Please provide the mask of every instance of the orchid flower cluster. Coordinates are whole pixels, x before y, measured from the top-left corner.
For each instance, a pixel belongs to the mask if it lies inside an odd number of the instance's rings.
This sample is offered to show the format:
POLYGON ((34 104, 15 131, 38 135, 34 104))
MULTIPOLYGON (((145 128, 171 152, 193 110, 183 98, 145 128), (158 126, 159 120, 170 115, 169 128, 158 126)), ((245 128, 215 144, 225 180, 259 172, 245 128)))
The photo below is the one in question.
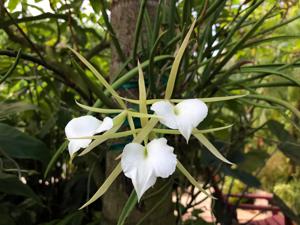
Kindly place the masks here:
MULTIPOLYGON (((177 161, 173 147, 167 144, 167 138, 155 138, 145 145, 136 142, 128 143, 124 148, 121 157, 121 166, 125 176, 131 179, 139 200, 141 198, 145 191, 155 184, 157 177, 167 178, 168 177, 175 172, 177 161)), ((169 101, 165 100, 156 102, 152 105, 150 109, 155 112, 160 123, 171 129, 178 129, 181 134, 183 135, 187 142, 191 136, 192 132, 207 115, 208 111, 207 105, 202 101, 198 99, 190 99, 182 101, 176 105, 174 105, 169 101)), ((68 146, 69 152, 71 156, 82 148, 87 148, 92 141, 92 139, 73 139, 92 136, 95 134, 111 130, 114 125, 113 119, 106 117, 101 121, 94 117, 89 115, 88 115, 72 119, 65 128, 66 137, 70 140, 68 146)))
POLYGON ((73 119, 66 125, 65 130, 66 135, 69 142, 68 149, 72 159, 76 155, 80 149, 83 149, 79 156, 86 154, 102 143, 110 139, 114 139, 129 136, 134 137, 131 142, 126 144, 119 158, 121 159, 116 167, 94 195, 82 208, 90 204, 103 195, 119 174, 123 171, 124 175, 131 179, 139 201, 143 195, 150 187, 154 185, 158 177, 167 178, 175 172, 176 168, 195 186, 209 196, 209 195, 195 179, 191 175, 178 160, 174 151, 174 147, 170 146, 166 138, 161 136, 165 134, 182 135, 188 143, 191 134, 197 139, 215 156, 226 163, 230 163, 212 144, 203 134, 229 128, 232 125, 204 130, 198 130, 197 127, 206 117, 208 113, 208 108, 205 102, 211 102, 227 100, 243 97, 245 95, 240 95, 220 97, 187 99, 171 99, 180 62, 196 22, 194 22, 187 34, 175 57, 168 80, 164 99, 147 99, 147 95, 142 68, 145 64, 142 65, 138 64, 137 70, 139 75, 138 79, 139 95, 139 100, 123 98, 115 91, 114 87, 107 82, 89 62, 73 49, 71 49, 76 56, 90 69, 106 89, 107 93, 111 94, 119 105, 121 109, 110 109, 106 108, 92 107, 77 103, 81 107, 89 111, 104 114, 119 114, 113 118, 105 117, 102 121, 90 115, 83 116, 73 119), (118 132, 126 118, 131 130, 122 131, 118 132), (127 107, 125 101, 138 105, 139 111, 127 107), (140 118, 141 124, 141 128, 136 128, 132 117, 140 118), (155 127, 159 123, 169 129, 155 127), (154 113, 148 114, 149 109, 154 113), (104 134, 96 135, 100 133, 104 134))

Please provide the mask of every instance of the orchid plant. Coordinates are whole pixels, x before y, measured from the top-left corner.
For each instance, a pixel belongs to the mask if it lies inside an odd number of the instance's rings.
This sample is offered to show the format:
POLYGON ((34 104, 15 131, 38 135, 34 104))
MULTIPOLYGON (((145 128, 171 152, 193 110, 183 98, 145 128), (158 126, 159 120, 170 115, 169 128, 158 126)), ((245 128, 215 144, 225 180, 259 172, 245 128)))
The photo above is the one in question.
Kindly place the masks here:
POLYGON ((94 73, 102 84, 117 102, 121 109, 112 109, 92 107, 77 103, 80 107, 93 112, 104 114, 118 114, 115 118, 105 117, 102 121, 92 116, 84 116, 73 119, 66 125, 65 132, 69 142, 68 148, 72 159, 76 155, 80 149, 84 149, 78 156, 86 154, 97 146, 109 139, 114 139, 128 136, 132 136, 133 140, 125 146, 121 155, 117 159, 121 160, 106 180, 94 195, 82 208, 90 204, 103 195, 115 179, 122 171, 126 177, 130 178, 138 197, 138 202, 149 188, 154 185, 158 177, 167 178, 175 172, 176 168, 185 175, 190 182, 209 196, 211 196, 202 187, 191 175, 178 160, 176 156, 176 148, 169 145, 166 137, 160 137, 165 134, 182 135, 188 143, 191 134, 200 141, 211 153, 224 162, 231 164, 213 145, 203 134, 229 128, 232 125, 205 130, 198 130, 197 126, 205 119, 209 112, 207 102, 223 101, 242 97, 245 95, 240 95, 221 97, 186 99, 173 99, 171 98, 175 83, 177 73, 181 59, 186 48, 195 25, 196 20, 190 28, 185 38, 176 55, 172 66, 167 85, 164 99, 147 99, 146 89, 142 67, 138 61, 139 80, 138 78, 139 90, 139 100, 122 98, 114 89, 97 71, 89 62, 73 49, 71 49, 76 56, 94 73), (130 128, 131 129, 118 132, 122 125, 127 118, 130 128), (141 124, 141 128, 136 128, 133 120, 134 116, 140 118, 141 124), (135 111, 133 108, 128 108, 126 102, 138 105, 139 111, 135 111), (156 125, 160 123, 166 127, 162 129, 156 125), (153 113, 149 114, 150 109, 153 113), (94 135, 103 132, 103 134, 94 135))

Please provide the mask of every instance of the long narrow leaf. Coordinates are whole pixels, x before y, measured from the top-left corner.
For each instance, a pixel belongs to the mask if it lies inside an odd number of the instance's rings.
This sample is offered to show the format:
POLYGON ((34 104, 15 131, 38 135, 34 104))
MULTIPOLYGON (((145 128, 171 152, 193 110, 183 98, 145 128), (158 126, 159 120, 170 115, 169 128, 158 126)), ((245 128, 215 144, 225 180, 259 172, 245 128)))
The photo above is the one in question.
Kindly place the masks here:
POLYGON ((96 193, 91 197, 91 199, 82 206, 79 208, 82 209, 89 205, 95 201, 103 195, 108 189, 118 176, 122 171, 121 164, 120 162, 119 162, 115 169, 112 172, 105 181, 100 187, 96 193))
POLYGON ((250 95, 248 95, 247 98, 258 99, 258 100, 262 100, 273 103, 280 105, 284 107, 294 113, 295 117, 296 115, 299 120, 300 118, 300 111, 292 105, 288 103, 289 102, 273 97, 264 95, 252 94, 250 95))
POLYGON ((133 137, 135 138, 136 137, 135 126, 132 115, 128 113, 127 114, 127 119, 131 130, 135 132, 133 132, 133 137))
POLYGON ((82 104, 76 101, 76 104, 82 108, 89 111, 94 112, 108 114, 122 113, 121 112, 125 110, 119 109, 112 109, 100 108, 88 106, 82 104))
MULTIPOLYGON (((139 82, 139 107, 140 113, 147 114, 147 107, 146 102, 147 96, 145 84, 143 72, 140 64, 138 60, 139 77, 138 84, 139 82)), ((140 119, 142 127, 146 127, 145 126, 148 120, 146 119, 148 118, 142 118, 140 119)))
POLYGON ((211 197, 213 197, 204 189, 203 188, 195 179, 185 168, 177 159, 177 167, 182 174, 189 180, 192 185, 193 185, 208 196, 211 197))
POLYGON ((299 86, 300 86, 300 81, 296 79, 291 76, 288 75, 281 71, 271 69, 261 68, 246 68, 239 71, 242 73, 258 73, 273 74, 281 77, 294 83, 299 86))
POLYGON ((262 39, 250 41, 242 46, 242 48, 247 48, 259 45, 265 43, 276 41, 281 41, 281 40, 283 41, 291 39, 299 39, 300 37, 299 35, 284 35, 280 36, 271 37, 263 39, 262 39))
POLYGON ((222 161, 227 163, 230 164, 234 164, 232 163, 225 158, 214 146, 204 135, 200 133, 195 133, 197 134, 193 134, 200 142, 201 143, 216 157, 222 161))
MULTIPOLYGON (((214 74, 217 74, 223 67, 232 57, 241 47, 251 36, 261 25, 268 17, 274 8, 273 6, 264 16, 260 18, 246 34, 227 52, 223 59, 218 65, 216 69, 214 70, 214 74)), ((258 1, 257 4, 260 4, 265 1, 262 0, 260 1, 258 1)), ((257 6, 258 8, 258 5, 257 6)))
POLYGON ((166 89, 165 98, 166 99, 170 99, 172 95, 179 67, 180 63, 184 53, 189 41, 191 35, 195 25, 196 21, 195 19, 191 26, 180 47, 177 53, 173 63, 172 66, 168 81, 166 89))
MULTIPOLYGON (((202 133, 210 133, 219 131, 227 129, 233 126, 232 124, 226 126, 213 128, 200 130, 196 129, 192 132, 193 134, 202 133)), ((132 135, 135 132, 139 132, 143 129, 141 128, 137 128, 139 129, 135 129, 135 131, 130 130, 126 131, 119 132, 112 134, 111 133, 110 139, 124 137, 132 135)), ((164 129, 159 129, 156 128, 152 129, 152 132, 164 134, 168 134, 181 135, 181 134, 178 130, 164 129)), ((93 135, 95 136, 91 136, 76 138, 69 138, 72 139, 96 139, 102 136, 103 135, 93 135)))
MULTIPOLYGON (((154 114, 149 114, 137 112, 132 111, 128 111, 128 115, 129 113, 132 117, 143 118, 160 118, 160 117, 154 114)), ((148 120, 145 122, 144 127, 145 125, 146 124, 148 120)))
POLYGON ((19 62, 19 60, 21 56, 21 49, 19 49, 19 50, 16 57, 15 62, 13 64, 5 74, 4 76, 0 78, 0 84, 2 84, 13 72, 17 66, 19 62))
MULTIPOLYGON (((228 126, 219 127, 215 128, 207 129, 202 130, 194 129, 192 133, 195 134, 200 133, 204 134, 202 133, 210 133, 218 131, 227 129, 231 127, 232 127, 232 125, 228 125, 228 126)), ((181 134, 178 130, 164 129, 158 129, 154 128, 153 131, 153 132, 158 133, 164 134, 168 134, 181 135, 181 134)))
POLYGON ((68 146, 68 142, 67 140, 64 142, 63 143, 55 153, 48 164, 46 169, 44 173, 44 178, 46 178, 49 172, 54 165, 58 158, 64 151, 67 147, 68 146))
POLYGON ((124 225, 126 219, 129 215, 130 213, 134 208, 134 207, 136 204, 138 200, 135 190, 132 190, 131 195, 129 197, 122 210, 120 217, 119 217, 117 225, 124 225))
POLYGON ((141 143, 149 134, 158 122, 158 119, 156 118, 151 118, 147 123, 143 129, 139 132, 136 138, 134 138, 133 142, 137 143, 141 143))
POLYGON ((70 48, 70 49, 82 62, 84 64, 89 68, 98 79, 101 83, 111 94, 116 100, 122 108, 126 108, 126 106, 125 104, 118 94, 113 88, 99 72, 95 69, 93 65, 88 62, 85 58, 76 51, 74 49, 70 48))
MULTIPOLYGON (((244 97, 248 95, 248 93, 246 94, 241 95, 225 96, 218 97, 204 98, 197 98, 200 100, 207 103, 212 102, 226 101, 240 98, 244 97)), ((146 104, 154 104, 156 102, 161 101, 165 101, 165 99, 148 99, 147 101, 146 99, 146 104)), ((131 103, 135 104, 139 104, 139 100, 132 99, 121 97, 124 100, 131 103)), ((170 99, 169 101, 176 103, 178 103, 186 99, 170 99)))

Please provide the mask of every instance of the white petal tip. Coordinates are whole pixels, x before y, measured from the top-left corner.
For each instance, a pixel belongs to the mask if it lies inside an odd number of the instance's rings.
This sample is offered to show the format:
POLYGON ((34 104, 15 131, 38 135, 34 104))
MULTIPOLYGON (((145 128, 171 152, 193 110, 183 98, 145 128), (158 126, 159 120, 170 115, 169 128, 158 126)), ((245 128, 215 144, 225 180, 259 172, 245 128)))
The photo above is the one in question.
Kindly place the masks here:
POLYGON ((109 130, 113 127, 113 119, 112 119, 109 117, 105 117, 103 121, 100 125, 96 130, 96 133, 98 133, 109 130))

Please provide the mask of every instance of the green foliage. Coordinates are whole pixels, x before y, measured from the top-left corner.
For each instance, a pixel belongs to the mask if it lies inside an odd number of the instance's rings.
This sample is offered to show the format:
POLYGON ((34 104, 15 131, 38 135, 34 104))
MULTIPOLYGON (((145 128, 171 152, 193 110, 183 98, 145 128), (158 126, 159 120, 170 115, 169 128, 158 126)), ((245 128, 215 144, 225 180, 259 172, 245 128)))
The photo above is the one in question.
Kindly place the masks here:
MULTIPOLYGON (((295 172, 299 167, 299 55, 299 7, 292 1, 241 1, 218 0, 214 1, 170 1, 170 6, 161 1, 155 13, 155 18, 150 17, 143 7, 137 10, 138 19, 133 37, 133 46, 128 56, 124 52, 108 15, 110 1, 83 1, 79 0, 63 1, 51 1, 51 12, 37 3, 32 6, 26 1, 9 0, 6 4, 8 13, 0 10, 0 151, 1 190, 0 213, 0 224, 101 224, 101 203, 90 205, 86 211, 76 211, 104 181, 105 155, 111 145, 93 146, 93 151, 70 162, 68 154, 63 151, 66 147, 64 127, 70 119, 96 107, 101 107, 101 114, 118 104, 111 99, 111 93, 116 97, 121 89, 128 97, 132 92, 125 85, 137 86, 139 70, 137 57, 144 73, 146 99, 174 98, 178 99, 198 97, 204 99, 250 94, 245 97, 222 102, 209 102, 209 115, 198 129, 202 131, 234 124, 230 128, 207 134, 207 138, 220 153, 209 147, 213 154, 222 155, 235 165, 231 167, 224 165, 193 137, 189 146, 180 138, 171 139, 179 159, 193 177, 212 188, 221 188, 226 181, 226 188, 223 192, 246 192, 251 187, 258 187, 275 192, 294 210, 299 210, 297 205, 299 177, 295 172), (116 49, 121 66, 112 79, 111 88, 106 89, 112 52, 111 45, 116 49), (83 56, 80 61, 75 58, 67 47, 74 49, 83 56), (175 69, 172 65, 176 51, 179 59, 175 69), (173 73, 171 82, 167 84, 167 75, 173 73), (20 182, 21 177, 26 178, 27 184, 20 182), (227 183, 234 178, 233 188, 227 183), (51 178, 58 179, 58 183, 51 183, 51 178), (189 30, 195 20, 195 30, 189 30), (182 43, 187 47, 178 50, 182 43), (190 34, 190 41, 183 39, 190 34), (93 75, 85 66, 94 71, 93 75), (283 153, 273 153, 277 150, 283 153)), ((179 176, 174 176, 175 183, 169 185, 173 191, 188 190, 190 184, 179 176)), ((142 141, 158 121, 153 117, 147 125, 143 124, 143 134, 137 135, 135 140, 142 141)), ((126 206, 119 221, 123 222, 134 205, 134 196, 126 206)), ((183 224, 204 224, 195 210, 195 220, 188 220, 183 224)), ((102 141, 114 135, 125 136, 129 133, 105 133, 102 141)), ((184 213, 190 206, 175 209, 184 213)), ((157 134, 166 133, 166 129, 157 129, 157 134)), ((118 103, 123 106, 124 99, 118 98, 118 103)), ((195 197, 195 192, 188 192, 188 196, 195 197)), ((178 193, 178 201, 183 193, 178 193)))
POLYGON ((275 186, 274 189, 275 194, 277 194, 295 213, 299 215, 300 209, 299 196, 300 198, 300 189, 299 182, 298 180, 294 180, 288 183, 280 183, 275 186))
POLYGON ((50 156, 49 151, 43 142, 42 142, 37 139, 26 134, 21 132, 14 128, 5 124, 0 123, 0 134, 1 150, 3 151, 11 157, 16 158, 27 159, 31 159, 38 160, 45 164, 47 164, 50 156))

